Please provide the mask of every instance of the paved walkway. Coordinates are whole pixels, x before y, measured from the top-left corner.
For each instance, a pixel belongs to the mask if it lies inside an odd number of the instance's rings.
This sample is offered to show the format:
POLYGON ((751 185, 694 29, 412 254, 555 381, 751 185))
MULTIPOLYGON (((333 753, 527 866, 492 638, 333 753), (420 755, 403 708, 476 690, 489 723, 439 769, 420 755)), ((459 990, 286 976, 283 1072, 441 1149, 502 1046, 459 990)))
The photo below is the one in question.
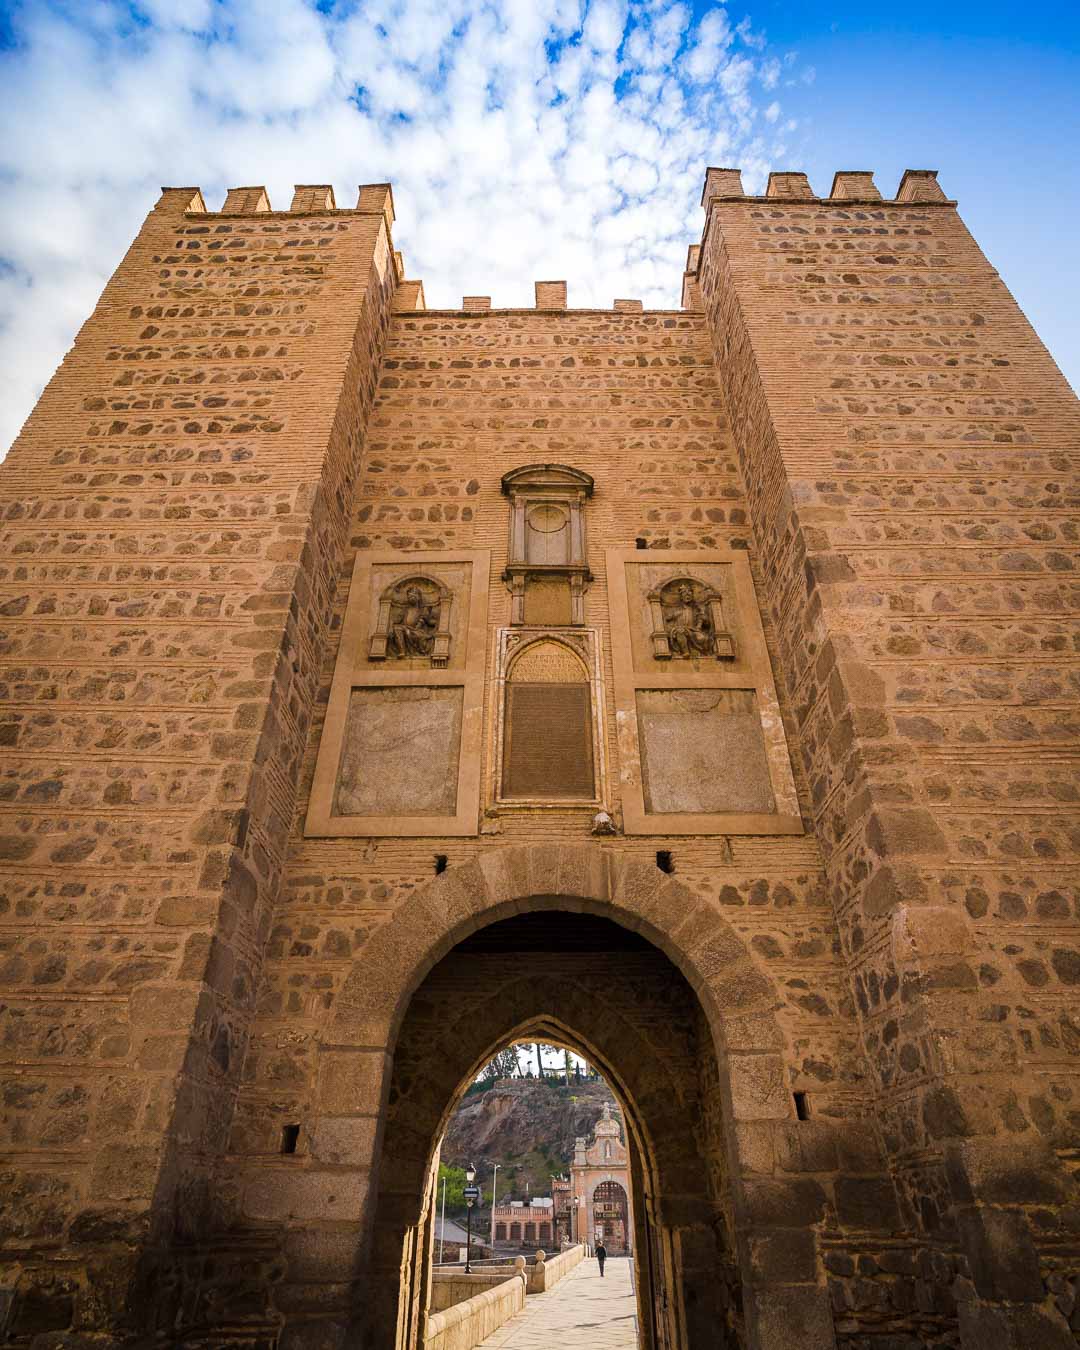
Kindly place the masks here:
POLYGON ((524 1310, 481 1343, 477 1350, 638 1350, 636 1303, 631 1276, 632 1261, 627 1258, 611 1258, 606 1262, 604 1279, 600 1278, 597 1260, 586 1258, 550 1292, 529 1296, 524 1310))

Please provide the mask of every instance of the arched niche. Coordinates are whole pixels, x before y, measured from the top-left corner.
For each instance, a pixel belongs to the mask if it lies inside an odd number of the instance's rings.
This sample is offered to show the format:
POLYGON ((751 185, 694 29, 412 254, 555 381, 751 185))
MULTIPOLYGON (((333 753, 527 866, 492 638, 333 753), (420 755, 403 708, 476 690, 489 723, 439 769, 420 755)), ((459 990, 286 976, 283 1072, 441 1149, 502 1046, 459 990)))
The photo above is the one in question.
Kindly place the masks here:
POLYGON ((369 645, 369 660, 429 661, 433 668, 445 668, 449 659, 451 636, 450 620, 453 591, 438 578, 419 571, 406 577, 397 578, 379 594, 369 645))
POLYGON ((497 653, 495 759, 497 770, 494 805, 498 807, 515 805, 574 804, 596 809, 605 803, 605 748, 603 742, 603 690, 597 648, 590 634, 560 635, 503 630, 497 653))

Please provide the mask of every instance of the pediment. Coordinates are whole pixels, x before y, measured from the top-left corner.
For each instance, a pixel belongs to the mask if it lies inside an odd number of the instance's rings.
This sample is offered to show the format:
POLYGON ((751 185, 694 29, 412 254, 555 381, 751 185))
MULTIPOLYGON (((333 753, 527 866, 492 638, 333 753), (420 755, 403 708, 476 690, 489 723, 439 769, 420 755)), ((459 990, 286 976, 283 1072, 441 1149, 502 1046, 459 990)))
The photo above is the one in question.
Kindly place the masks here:
POLYGON ((587 496, 592 496, 594 481, 589 474, 565 465, 553 464, 533 464, 520 467, 505 474, 501 479, 502 491, 508 496, 515 492, 538 489, 583 492, 587 496))

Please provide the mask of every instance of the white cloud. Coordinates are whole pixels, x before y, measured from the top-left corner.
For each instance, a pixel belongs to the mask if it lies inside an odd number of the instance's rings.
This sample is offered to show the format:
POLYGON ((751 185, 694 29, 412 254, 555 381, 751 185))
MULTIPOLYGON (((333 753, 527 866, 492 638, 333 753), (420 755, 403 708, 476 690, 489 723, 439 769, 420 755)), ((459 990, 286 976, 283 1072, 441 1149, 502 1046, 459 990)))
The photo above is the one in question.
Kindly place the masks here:
POLYGON ((0 449, 12 438, 165 183, 200 184, 213 210, 230 184, 266 183, 275 207, 288 207, 294 182, 334 182, 340 205, 354 204, 357 183, 391 179, 398 213, 395 241, 433 306, 457 306, 463 293, 490 293, 496 305, 531 305, 534 278, 567 277, 572 305, 610 305, 614 296, 639 296, 647 305, 675 307, 686 247, 700 232, 698 193, 707 163, 743 163, 748 188, 762 183, 778 146, 780 107, 754 93, 802 75, 790 53, 778 61, 744 17, 736 24, 719 2, 694 21, 690 4, 667 0, 301 0, 51 0, 14 9, 15 46, 1 53, 0 168, 6 186, 0 230, 0 369, 7 388, 0 423, 0 449))

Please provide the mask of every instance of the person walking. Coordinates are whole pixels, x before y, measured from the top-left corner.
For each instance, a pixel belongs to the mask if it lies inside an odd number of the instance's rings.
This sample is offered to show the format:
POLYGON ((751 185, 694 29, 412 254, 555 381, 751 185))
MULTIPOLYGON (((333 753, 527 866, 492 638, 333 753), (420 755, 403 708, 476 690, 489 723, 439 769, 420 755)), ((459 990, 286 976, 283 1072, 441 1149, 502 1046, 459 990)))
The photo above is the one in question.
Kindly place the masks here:
POLYGON ((607 1256, 606 1248, 601 1240, 596 1246, 595 1254, 598 1261, 600 1277, 604 1277, 604 1267, 607 1256))

